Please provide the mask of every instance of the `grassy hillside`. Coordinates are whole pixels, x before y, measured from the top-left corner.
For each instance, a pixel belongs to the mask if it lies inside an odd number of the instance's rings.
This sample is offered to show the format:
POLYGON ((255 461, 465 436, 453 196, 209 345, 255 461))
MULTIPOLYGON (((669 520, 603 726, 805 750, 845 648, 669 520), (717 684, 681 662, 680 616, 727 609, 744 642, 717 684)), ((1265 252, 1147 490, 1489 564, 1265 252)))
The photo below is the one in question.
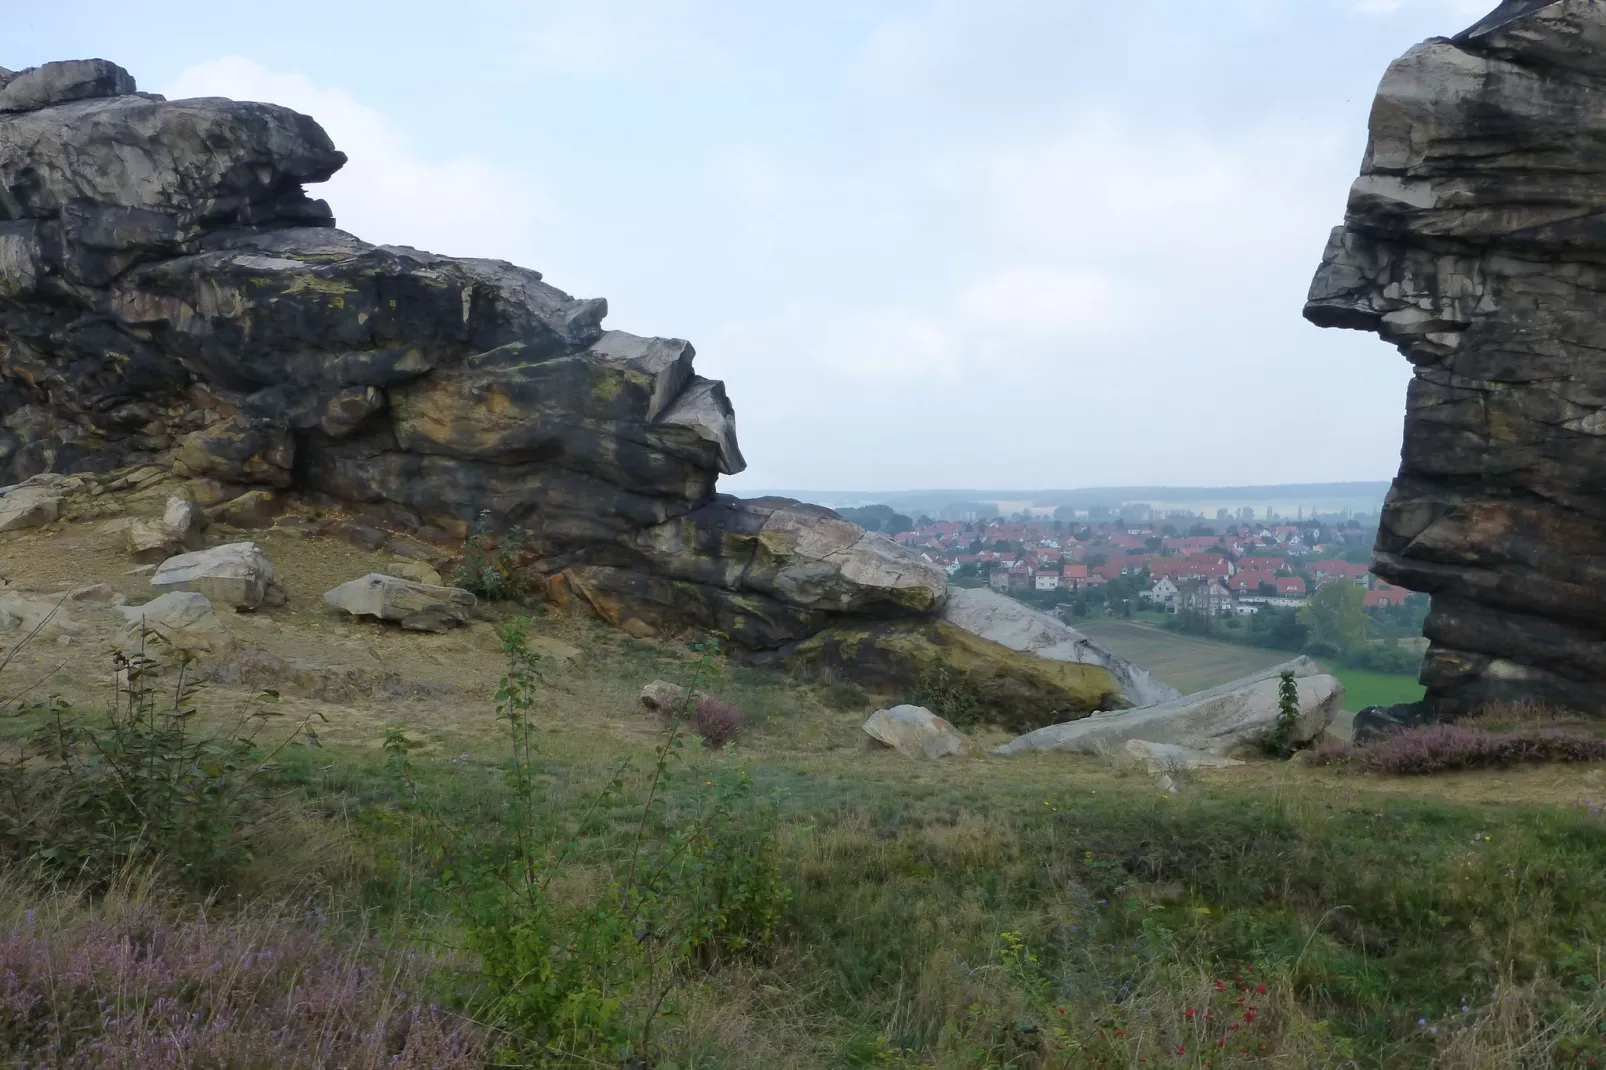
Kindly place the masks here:
MULTIPOLYGON (((1288 660, 1294 655, 1284 652, 1243 646, 1175 633, 1150 624, 1106 618, 1091 618, 1075 626, 1116 653, 1150 669, 1155 676, 1187 694, 1230 681, 1288 660)), ((1357 711, 1369 705, 1384 705, 1419 700, 1425 691, 1411 676, 1372 673, 1340 666, 1328 668, 1346 686, 1346 710, 1357 711)))

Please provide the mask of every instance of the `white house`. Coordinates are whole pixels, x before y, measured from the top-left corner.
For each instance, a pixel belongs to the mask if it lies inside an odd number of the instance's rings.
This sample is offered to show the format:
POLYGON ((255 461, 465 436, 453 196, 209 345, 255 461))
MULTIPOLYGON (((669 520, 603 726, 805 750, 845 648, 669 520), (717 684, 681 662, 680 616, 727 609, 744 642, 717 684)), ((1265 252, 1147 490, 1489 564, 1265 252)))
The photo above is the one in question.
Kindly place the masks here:
POLYGON ((1170 576, 1160 578, 1148 591, 1143 593, 1142 597, 1154 605, 1156 609, 1166 612, 1175 612, 1180 589, 1170 576))
POLYGON ((1035 591, 1054 591, 1059 589, 1061 576, 1058 572, 1043 570, 1035 573, 1035 591))

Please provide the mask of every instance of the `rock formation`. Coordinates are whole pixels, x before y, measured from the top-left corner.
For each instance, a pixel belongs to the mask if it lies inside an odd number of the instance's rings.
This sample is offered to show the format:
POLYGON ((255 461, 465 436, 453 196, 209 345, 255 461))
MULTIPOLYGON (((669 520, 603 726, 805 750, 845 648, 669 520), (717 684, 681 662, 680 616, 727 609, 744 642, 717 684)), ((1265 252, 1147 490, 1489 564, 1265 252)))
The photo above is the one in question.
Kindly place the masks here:
POLYGON ((1606 40, 1606 6, 1590 0, 1510 0, 1460 36, 1418 44, 1388 69, 1372 109, 1369 145, 1341 227, 1333 232, 1304 313, 1317 325, 1373 331, 1397 346, 1412 365, 1401 468, 1385 506, 1373 570, 1393 583, 1433 595, 1426 631, 1431 643, 1422 671, 1430 715, 1453 717, 1491 701, 1532 699, 1606 713, 1606 434, 1606 40))
MULTIPOLYGON (((532 271, 499 261, 450 258, 408 248, 373 246, 335 228, 331 209, 302 188, 329 178, 346 160, 314 120, 279 106, 212 98, 174 101, 136 92, 133 77, 109 61, 89 59, 0 74, 0 524, 50 524, 60 493, 37 482, 42 473, 104 474, 139 465, 172 470, 254 514, 273 489, 328 498, 373 516, 370 543, 394 546, 381 527, 462 537, 474 523, 528 532, 527 557, 551 601, 585 606, 636 635, 689 624, 725 632, 739 648, 764 652, 805 641, 830 627, 934 629, 948 594, 944 572, 914 553, 820 508, 782 499, 743 500, 716 493, 716 478, 744 467, 724 386, 695 374, 690 343, 605 330, 606 302, 572 298, 532 271)), ((974 636, 945 642, 1007 691, 1063 714, 1148 700, 1121 690, 1137 676, 1073 658, 1046 662, 974 636)))

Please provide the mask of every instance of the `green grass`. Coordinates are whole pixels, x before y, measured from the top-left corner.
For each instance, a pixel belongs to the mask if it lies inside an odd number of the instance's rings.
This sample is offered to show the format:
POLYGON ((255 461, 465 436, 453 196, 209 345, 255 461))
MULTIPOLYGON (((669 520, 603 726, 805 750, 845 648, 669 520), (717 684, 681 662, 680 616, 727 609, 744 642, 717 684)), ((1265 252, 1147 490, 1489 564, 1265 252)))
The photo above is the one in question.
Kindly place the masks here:
POLYGON ((1337 666, 1328 666, 1329 671, 1340 680, 1346 690, 1346 709, 1358 710, 1375 705, 1388 705, 1418 701, 1425 695, 1425 688, 1412 676, 1374 673, 1337 666))

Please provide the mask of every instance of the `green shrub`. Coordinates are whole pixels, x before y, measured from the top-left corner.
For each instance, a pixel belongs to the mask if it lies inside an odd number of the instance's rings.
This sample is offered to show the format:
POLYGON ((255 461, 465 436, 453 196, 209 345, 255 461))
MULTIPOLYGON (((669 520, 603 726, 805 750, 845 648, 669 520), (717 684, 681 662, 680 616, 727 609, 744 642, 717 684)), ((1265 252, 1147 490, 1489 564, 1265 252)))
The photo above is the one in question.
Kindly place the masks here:
MULTIPOLYGON (((538 719, 544 688, 538 655, 526 646, 528 621, 515 621, 502 631, 508 668, 495 698, 509 744, 504 770, 504 840, 499 849, 468 854, 452 847, 462 839, 434 812, 423 818, 444 862, 442 880, 466 933, 465 945, 482 963, 466 1008, 500 1037, 498 1059, 523 1063, 571 1059, 617 1062, 652 1058, 654 1025, 674 1011, 674 995, 691 976, 731 959, 761 954, 773 941, 792 893, 780 873, 774 808, 752 802, 752 783, 744 770, 728 767, 684 779, 678 775, 697 690, 718 649, 710 642, 682 707, 671 718, 638 802, 628 791, 634 769, 625 758, 576 818, 549 794, 540 764, 538 719), (581 897, 559 893, 575 875, 600 871, 607 874, 605 886, 581 897), (600 816, 634 809, 628 833, 611 839, 600 816)), ((404 734, 387 735, 387 753, 406 796, 417 797, 404 734)))
POLYGON ((1279 711, 1277 719, 1272 729, 1261 742, 1262 750, 1270 756, 1278 758, 1289 758, 1294 751, 1293 736, 1300 712, 1297 683, 1293 671, 1285 671, 1280 674, 1279 693, 1279 711))
POLYGON ((970 728, 982 723, 987 717, 986 706, 977 691, 964 681, 954 676, 945 668, 937 668, 921 678, 908 700, 910 704, 923 707, 959 728, 970 728))
POLYGON ((200 891, 214 888, 248 858, 274 756, 304 733, 311 715, 265 755, 257 739, 276 711, 276 693, 265 691, 229 733, 197 732, 193 659, 184 651, 163 660, 146 651, 163 644, 158 635, 146 633, 136 654, 114 654, 117 684, 111 705, 100 716, 82 717, 58 699, 47 702, 47 722, 23 740, 9 760, 0 764, 0 857, 38 864, 57 875, 100 888, 127 865, 154 863, 170 866, 185 884, 200 891), (162 680, 173 673, 170 689, 162 680))
POLYGON ((461 560, 454 574, 455 585, 490 601, 505 601, 517 599, 525 593, 526 585, 520 574, 520 557, 528 539, 522 529, 514 528, 499 537, 493 535, 489 513, 482 513, 462 547, 461 560))

